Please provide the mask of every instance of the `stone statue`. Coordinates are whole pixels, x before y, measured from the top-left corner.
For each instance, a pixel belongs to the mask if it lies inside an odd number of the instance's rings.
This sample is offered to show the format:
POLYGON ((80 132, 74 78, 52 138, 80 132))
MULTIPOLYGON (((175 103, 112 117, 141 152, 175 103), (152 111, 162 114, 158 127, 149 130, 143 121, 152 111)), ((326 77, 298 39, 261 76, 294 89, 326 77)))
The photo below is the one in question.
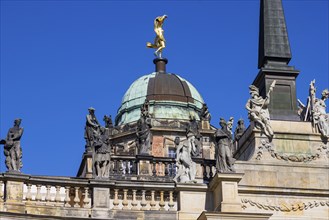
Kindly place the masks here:
POLYGON ((105 127, 101 127, 100 130, 100 137, 97 139, 100 141, 95 142, 94 149, 94 159, 95 173, 96 177, 100 178, 109 177, 111 149, 110 134, 110 129, 105 127))
POLYGON ((329 92, 326 88, 322 93, 322 95, 321 99, 315 99, 312 111, 312 115, 314 123, 317 127, 322 135, 324 137, 328 139, 329 137, 329 114, 327 113, 326 112, 326 106, 325 102, 328 98, 329 96, 329 92))
POLYGON ((237 123, 237 126, 234 133, 234 137, 235 141, 237 141, 241 138, 243 133, 244 133, 245 129, 244 121, 243 119, 239 119, 237 123))
POLYGON ((103 120, 105 123, 105 128, 109 128, 109 129, 113 128, 113 124, 111 114, 110 116, 104 115, 103 120))
POLYGON ((234 118, 232 117, 230 117, 228 122, 227 123, 227 127, 228 131, 232 134, 231 135, 233 134, 232 130, 233 128, 234 118))
POLYGON ((314 127, 316 127, 321 134, 323 138, 328 139, 329 139, 329 115, 326 111, 326 106, 325 102, 328 98, 329 97, 329 93, 328 89, 323 90, 321 99, 317 98, 316 97, 316 93, 315 80, 312 80, 310 84, 309 91, 309 95, 307 99, 307 103, 305 106, 299 99, 298 102, 299 106, 298 113, 302 121, 311 121, 314 127))
POLYGON ((105 115, 103 119, 105 123, 105 127, 102 127, 99 123, 95 115, 95 109, 91 107, 88 109, 89 113, 86 117, 85 135, 86 143, 86 151, 93 153, 93 164, 95 168, 95 177, 100 178, 109 177, 111 145, 110 144, 110 130, 112 123, 111 116, 109 117, 105 115))
POLYGON ((186 133, 187 140, 190 146, 193 156, 199 156, 201 152, 202 146, 202 137, 199 131, 199 125, 197 121, 196 120, 194 115, 190 115, 190 120, 188 126, 187 124, 186 133))
POLYGON ((154 53, 156 57, 161 58, 162 58, 162 51, 165 47, 165 39, 163 34, 164 30, 162 28, 164 21, 167 17, 167 15, 162 15, 164 16, 159 16, 155 18, 154 23, 154 30, 156 34, 155 41, 154 39, 154 44, 147 42, 147 47, 156 49, 155 53, 154 53))
POLYGON ((14 171, 19 172, 23 165, 22 162, 22 150, 20 142, 24 129, 20 127, 21 121, 21 119, 15 119, 13 127, 9 129, 6 139, 0 141, 0 144, 4 144, 4 154, 6 157, 5 163, 8 170, 10 172, 14 171))
POLYGON ((267 94, 265 99, 264 99, 259 95, 259 91, 257 87, 253 85, 249 86, 249 89, 251 97, 247 102, 246 104, 246 108, 248 111, 248 117, 250 121, 254 121, 255 123, 256 128, 260 129, 269 139, 271 141, 273 137, 274 133, 270 124, 270 117, 268 109, 268 106, 270 102, 270 94, 273 89, 275 85, 276 81, 274 80, 270 87, 269 91, 267 94))
POLYGON ((327 139, 329 138, 329 115, 326 111, 326 106, 325 102, 328 98, 329 97, 329 93, 328 89, 323 90, 321 99, 315 97, 316 91, 315 84, 315 80, 313 80, 310 85, 310 110, 306 111, 311 113, 310 117, 315 127, 317 127, 322 136, 323 137, 327 139))
POLYGON ((201 120, 208 121, 212 120, 211 119, 211 115, 208 109, 207 104, 204 103, 201 110, 200 115, 201 120))
POLYGON ((174 142, 176 146, 176 159, 177 173, 173 180, 176 182, 187 183, 196 183, 195 179, 196 173, 196 164, 192 159, 192 146, 189 141, 188 139, 184 140, 182 144, 179 142, 181 142, 179 137, 176 137, 174 142))
POLYGON ((136 141, 136 145, 138 150, 138 154, 147 155, 149 155, 150 150, 151 146, 151 134, 150 130, 152 126, 151 123, 151 118, 149 112, 149 103, 147 98, 141 108, 141 116, 139 120, 137 122, 137 129, 136 134, 137 138, 136 141))
POLYGON ((232 152, 233 143, 232 140, 232 135, 225 120, 221 117, 220 122, 221 129, 218 129, 215 134, 216 147, 215 151, 216 163, 216 171, 219 173, 226 173, 235 172, 234 166, 235 160, 233 157, 232 152))
POLYGON ((86 150, 87 152, 91 152, 96 142, 97 143, 99 141, 100 135, 100 127, 101 127, 95 115, 95 109, 91 107, 88 109, 89 113, 86 117, 85 135, 84 136, 86 140, 86 150))

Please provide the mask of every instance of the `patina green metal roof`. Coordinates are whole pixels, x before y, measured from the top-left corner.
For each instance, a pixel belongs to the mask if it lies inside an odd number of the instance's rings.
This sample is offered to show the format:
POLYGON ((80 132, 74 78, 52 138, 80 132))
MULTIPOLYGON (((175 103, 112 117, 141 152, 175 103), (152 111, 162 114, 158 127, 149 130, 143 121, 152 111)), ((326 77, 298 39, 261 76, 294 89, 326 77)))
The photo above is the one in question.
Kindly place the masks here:
POLYGON ((194 86, 183 78, 173 74, 158 73, 154 72, 143 76, 133 82, 123 97, 116 119, 116 124, 120 125, 136 121, 140 118, 140 108, 146 98, 150 101, 150 112, 154 118, 161 119, 177 119, 188 120, 190 113, 194 113, 198 120, 198 114, 204 102, 201 96, 194 86))

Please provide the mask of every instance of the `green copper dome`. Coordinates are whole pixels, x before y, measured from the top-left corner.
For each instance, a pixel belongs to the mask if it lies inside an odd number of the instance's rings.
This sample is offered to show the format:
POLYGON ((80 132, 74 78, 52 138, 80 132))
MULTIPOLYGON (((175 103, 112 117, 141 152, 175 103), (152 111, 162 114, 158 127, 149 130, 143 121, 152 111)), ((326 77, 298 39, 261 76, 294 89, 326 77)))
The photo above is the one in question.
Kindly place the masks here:
POLYGON ((123 97, 122 102, 116 117, 116 125, 120 125, 136 121, 140 118, 140 108, 147 97, 150 103, 150 112, 155 119, 175 119, 188 120, 191 113, 195 115, 198 120, 199 118, 198 114, 204 102, 203 99, 199 93, 191 83, 175 74, 154 72, 148 75, 145 75, 133 82, 123 97))

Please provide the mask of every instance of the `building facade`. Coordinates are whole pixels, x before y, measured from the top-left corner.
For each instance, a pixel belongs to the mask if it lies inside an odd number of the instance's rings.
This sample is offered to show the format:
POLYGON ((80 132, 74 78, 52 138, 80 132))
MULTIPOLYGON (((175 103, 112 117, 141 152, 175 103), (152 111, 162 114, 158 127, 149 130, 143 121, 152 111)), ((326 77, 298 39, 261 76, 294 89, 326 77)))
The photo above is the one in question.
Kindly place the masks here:
POLYGON ((101 126, 96 117, 94 109, 90 108, 87 116, 85 132, 86 148, 76 177, 33 176, 24 174, 10 165, 11 153, 10 142, 8 138, 3 142, 8 150, 8 172, 0 174, 0 219, 182 219, 272 219, 305 219, 323 220, 329 218, 329 150, 328 145, 329 131, 329 118, 326 112, 325 102, 329 95, 328 90, 324 90, 321 98, 315 93, 314 82, 311 82, 310 95, 306 104, 298 103, 296 96, 296 79, 300 72, 288 64, 292 58, 281 0, 261 0, 258 67, 259 71, 250 87, 250 97, 246 106, 249 113, 250 125, 245 129, 242 121, 238 122, 237 130, 232 131, 232 119, 221 119, 221 128, 216 128, 209 123, 211 116, 206 104, 197 89, 187 80, 177 75, 166 71, 167 59, 159 57, 154 60, 155 71, 139 78, 129 87, 124 96, 114 121, 109 117, 104 117, 105 127, 101 126))

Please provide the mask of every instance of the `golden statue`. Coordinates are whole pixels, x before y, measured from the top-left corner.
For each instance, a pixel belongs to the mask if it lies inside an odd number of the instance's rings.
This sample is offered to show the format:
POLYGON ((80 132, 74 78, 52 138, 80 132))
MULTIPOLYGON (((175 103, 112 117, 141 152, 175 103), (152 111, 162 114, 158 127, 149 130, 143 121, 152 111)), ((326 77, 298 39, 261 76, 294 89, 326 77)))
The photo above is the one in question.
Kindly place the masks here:
POLYGON ((165 39, 163 34, 164 30, 162 28, 164 21, 167 17, 167 15, 162 15, 164 16, 159 16, 155 18, 154 23, 154 30, 156 34, 156 37, 153 44, 149 42, 147 42, 147 47, 150 48, 155 48, 156 50, 154 54, 158 57, 161 58, 162 56, 162 51, 165 47, 165 39))

